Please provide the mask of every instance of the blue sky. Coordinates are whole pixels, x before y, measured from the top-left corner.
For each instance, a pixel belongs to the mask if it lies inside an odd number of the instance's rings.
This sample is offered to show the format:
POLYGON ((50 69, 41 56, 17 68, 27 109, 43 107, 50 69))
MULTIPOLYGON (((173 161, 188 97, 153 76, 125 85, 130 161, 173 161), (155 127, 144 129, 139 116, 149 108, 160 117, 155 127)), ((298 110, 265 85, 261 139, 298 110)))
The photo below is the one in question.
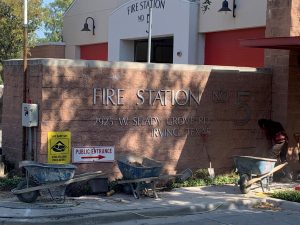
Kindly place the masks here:
POLYGON ((45 5, 53 1, 54 0, 43 0, 43 4, 45 5))
MULTIPOLYGON (((36 31, 37 36, 41 38, 44 37, 43 31, 43 27, 42 27, 36 31)), ((43 4, 45 5, 50 4, 48 3, 55 1, 53 0, 43 0, 43 4)))

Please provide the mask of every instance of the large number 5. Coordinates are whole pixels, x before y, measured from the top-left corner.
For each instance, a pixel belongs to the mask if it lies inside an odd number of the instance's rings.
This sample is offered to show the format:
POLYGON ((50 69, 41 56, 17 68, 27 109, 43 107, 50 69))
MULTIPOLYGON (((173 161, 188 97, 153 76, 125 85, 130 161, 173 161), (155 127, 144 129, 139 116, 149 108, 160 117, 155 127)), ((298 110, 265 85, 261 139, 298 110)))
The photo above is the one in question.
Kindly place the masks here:
POLYGON ((238 119, 235 120, 235 124, 239 126, 242 126, 246 124, 250 121, 251 117, 251 109, 247 102, 249 97, 250 97, 250 92, 248 91, 238 91, 237 96, 237 112, 242 112, 243 114, 243 116, 238 119))

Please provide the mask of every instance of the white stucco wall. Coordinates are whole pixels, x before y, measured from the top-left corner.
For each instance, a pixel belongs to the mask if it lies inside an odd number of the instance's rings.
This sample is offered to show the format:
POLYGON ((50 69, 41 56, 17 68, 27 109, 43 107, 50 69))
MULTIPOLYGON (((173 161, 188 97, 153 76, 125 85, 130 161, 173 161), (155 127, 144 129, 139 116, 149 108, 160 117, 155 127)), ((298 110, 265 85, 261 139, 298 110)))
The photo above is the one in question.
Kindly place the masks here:
MULTIPOLYGON (((235 19, 232 15, 232 12, 228 12, 226 13, 222 12, 218 12, 222 5, 223 0, 211 0, 212 3, 209 10, 204 13, 200 7, 200 11, 199 15, 200 19, 199 26, 199 32, 203 33, 221 31, 240 29, 259 27, 264 27, 266 24, 266 20, 267 0, 236 0, 236 7, 235 11, 236 15, 235 19)), ((233 8, 233 0, 228 0, 230 10, 234 9, 233 8)), ((205 0, 199 0, 202 2, 205 0)))
MULTIPOLYGON (((66 58, 75 59, 80 57, 79 49, 76 49, 76 46, 98 43, 108 42, 108 19, 110 14, 118 7, 123 4, 129 0, 76 0, 70 8, 65 14, 63 20, 63 38, 66 45, 66 58), (84 24, 87 17, 92 17, 95 21, 95 35, 92 35, 92 32, 82 32, 81 30, 84 24)), ((92 22, 89 18, 88 22, 90 30, 92 26, 92 22)))
MULTIPOLYGON (((183 0, 161 0, 160 4, 158 0, 157 8, 153 7, 152 34, 152 38, 163 37, 174 37, 174 43, 173 62, 181 64, 196 64, 197 62, 198 50, 202 50, 197 48, 198 36, 198 4, 183 0), (182 56, 178 57, 176 53, 180 51, 182 52, 182 56)), ((109 61, 133 61, 133 40, 142 39, 147 39, 148 35, 146 31, 148 30, 147 15, 149 12, 149 8, 143 6, 144 0, 134 0, 128 2, 117 9, 110 15, 109 22, 109 41, 108 52, 109 61)))
MULTIPOLYGON (((226 14, 218 12, 221 7, 223 0, 211 0, 212 4, 209 11, 203 14, 198 3, 191 3, 186 0, 166 0, 166 6, 165 10, 153 10, 153 36, 157 37, 170 36, 174 35, 174 63, 202 64, 204 51, 204 34, 207 32, 221 31, 265 26, 266 22, 266 10, 267 0, 236 0, 236 18, 233 18, 231 11, 226 14), (182 56, 178 57, 175 53, 182 50, 182 56), (200 32, 196 35, 193 35, 194 32, 200 32)), ((127 11, 126 5, 130 5, 135 2, 148 1, 151 0, 76 0, 70 9, 65 13, 63 23, 63 37, 66 44, 66 58, 77 59, 80 57, 80 50, 79 46, 84 45, 109 42, 109 59, 114 61, 119 59, 122 60, 129 60, 133 58, 132 39, 142 39, 147 38, 146 30, 148 25, 141 22, 137 23, 137 12, 130 15, 125 15, 127 11), (82 32, 83 25, 87 17, 93 17, 95 21, 95 36, 90 32, 82 32), (118 54, 115 50, 116 46, 123 47, 118 54), (118 7, 126 4, 123 9, 118 7), (127 52, 123 51, 127 47, 127 52)), ((231 9, 233 0, 228 0, 231 9)), ((92 26, 91 20, 88 20, 89 28, 92 26)), ((142 14, 147 14, 147 10, 143 10, 142 14)))

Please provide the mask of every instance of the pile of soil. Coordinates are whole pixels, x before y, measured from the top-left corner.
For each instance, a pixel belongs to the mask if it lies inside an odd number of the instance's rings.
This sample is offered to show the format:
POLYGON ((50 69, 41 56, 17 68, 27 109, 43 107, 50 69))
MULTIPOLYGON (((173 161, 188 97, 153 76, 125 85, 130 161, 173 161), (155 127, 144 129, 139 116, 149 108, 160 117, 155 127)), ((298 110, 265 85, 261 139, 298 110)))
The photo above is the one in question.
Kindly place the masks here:
POLYGON ((11 198, 15 195, 13 194, 9 191, 0 191, 0 199, 1 199, 11 198))
POLYGON ((129 164, 135 167, 146 167, 144 165, 138 162, 128 162, 129 164))

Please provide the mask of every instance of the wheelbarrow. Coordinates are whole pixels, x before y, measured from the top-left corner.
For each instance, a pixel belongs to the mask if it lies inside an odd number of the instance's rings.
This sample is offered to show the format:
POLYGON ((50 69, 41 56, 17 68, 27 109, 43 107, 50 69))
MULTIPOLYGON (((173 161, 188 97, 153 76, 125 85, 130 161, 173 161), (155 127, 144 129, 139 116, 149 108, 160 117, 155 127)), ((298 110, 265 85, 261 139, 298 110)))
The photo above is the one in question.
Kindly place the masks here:
POLYGON ((274 173, 281 169, 289 163, 284 163, 279 165, 275 167, 276 159, 264 158, 248 156, 234 156, 234 162, 238 172, 240 178, 238 182, 240 189, 241 193, 245 194, 249 192, 252 184, 259 182, 263 192, 265 192, 265 188, 270 191, 270 179, 274 173))
POLYGON ((47 190, 52 199, 59 203, 63 203, 65 200, 65 192, 67 185, 73 183, 77 182, 84 181, 103 175, 102 171, 99 171, 90 173, 86 173, 74 176, 75 172, 76 166, 69 164, 62 165, 46 164, 38 163, 31 161, 22 161, 19 165, 20 168, 25 168, 26 175, 25 179, 21 181, 15 189, 11 190, 12 193, 16 195, 19 200, 23 202, 30 203, 35 202, 40 193, 41 190, 47 190))
POLYGON ((161 172, 163 164, 155 160, 144 157, 140 157, 132 154, 128 154, 126 155, 124 154, 119 156, 117 160, 118 166, 123 176, 123 180, 116 182, 119 184, 127 184, 129 185, 133 195, 137 199, 139 199, 142 191, 148 192, 149 189, 152 189, 154 197, 158 198, 156 191, 156 183, 161 179, 159 176, 161 172))

